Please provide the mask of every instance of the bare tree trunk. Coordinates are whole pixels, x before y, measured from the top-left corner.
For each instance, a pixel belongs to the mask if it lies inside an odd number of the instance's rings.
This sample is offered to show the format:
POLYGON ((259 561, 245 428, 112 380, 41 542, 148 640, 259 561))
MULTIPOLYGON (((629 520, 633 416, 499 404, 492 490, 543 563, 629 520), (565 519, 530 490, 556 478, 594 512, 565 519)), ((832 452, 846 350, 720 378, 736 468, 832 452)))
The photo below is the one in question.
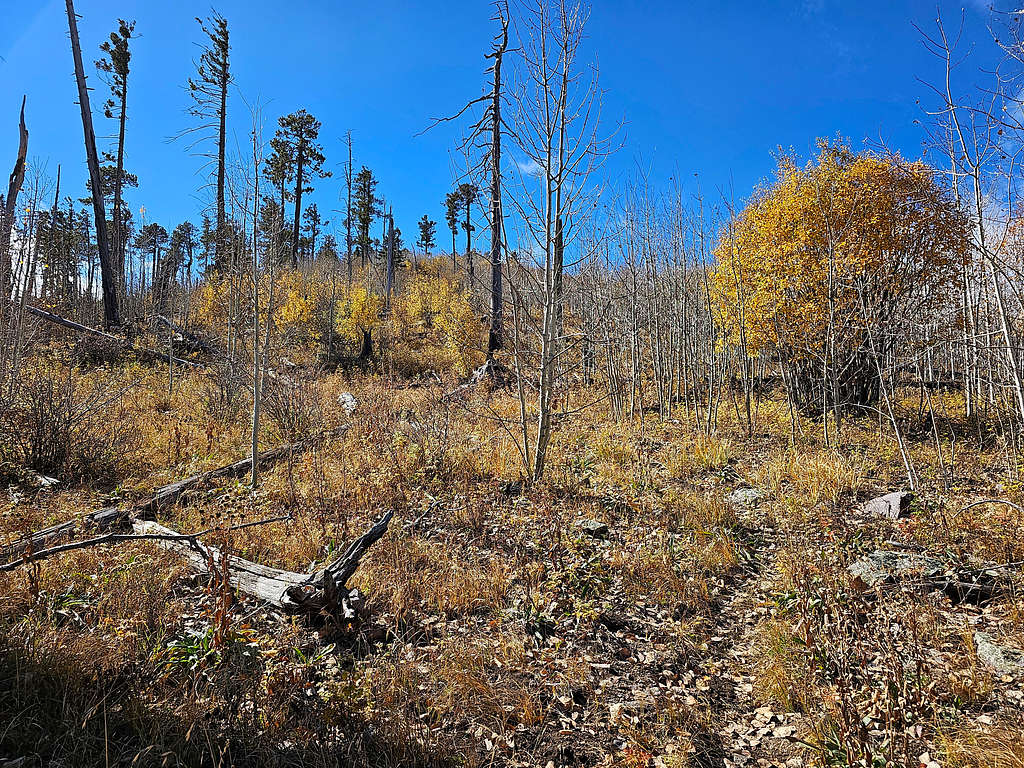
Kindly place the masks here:
POLYGON ((23 96, 19 120, 19 148, 15 164, 10 176, 8 189, 0 224, 0 307, 9 298, 12 264, 10 245, 17 200, 24 181, 28 139, 28 133, 25 121, 25 109, 26 97, 23 96))
POLYGON ((352 142, 351 131, 349 131, 346 136, 348 152, 348 163, 346 169, 346 182, 347 192, 346 215, 346 258, 348 287, 351 291, 353 274, 352 258, 353 254, 352 249, 352 193, 353 171, 352 142))
POLYGON ((118 143, 116 166, 116 173, 114 183, 113 214, 113 239, 114 255, 116 260, 118 285, 121 291, 125 292, 124 262, 125 258, 124 236, 122 220, 123 166, 126 120, 126 99, 127 83, 123 87, 120 109, 118 143))
POLYGON ((72 0, 66 0, 66 7, 72 51, 74 60, 85 146, 92 192, 92 198, 95 222, 97 247, 99 256, 104 308, 104 325, 108 328, 121 326, 117 271, 112 261, 107 233, 102 179, 100 171, 88 91, 78 35, 77 20, 72 0))
POLYGON ((295 196, 295 206, 292 237, 292 251, 291 258, 293 270, 298 267, 298 257, 301 207, 303 186, 303 171, 304 159, 303 155, 304 145, 301 139, 298 144, 296 177, 295 196))
POLYGON ((487 358, 492 359, 495 352, 501 348, 503 335, 502 320, 503 293, 502 288, 502 233, 503 227, 501 169, 501 97, 502 79, 501 71, 502 59, 508 43, 508 21, 506 8, 500 6, 498 15, 501 25, 500 42, 494 49, 493 84, 491 111, 491 145, 490 149, 491 181, 491 251, 490 255, 491 273, 490 329, 488 335, 487 358))
POLYGON ((386 246, 386 267, 385 298, 384 311, 386 315, 389 312, 394 278, 394 229, 393 216, 390 208, 387 215, 386 246))

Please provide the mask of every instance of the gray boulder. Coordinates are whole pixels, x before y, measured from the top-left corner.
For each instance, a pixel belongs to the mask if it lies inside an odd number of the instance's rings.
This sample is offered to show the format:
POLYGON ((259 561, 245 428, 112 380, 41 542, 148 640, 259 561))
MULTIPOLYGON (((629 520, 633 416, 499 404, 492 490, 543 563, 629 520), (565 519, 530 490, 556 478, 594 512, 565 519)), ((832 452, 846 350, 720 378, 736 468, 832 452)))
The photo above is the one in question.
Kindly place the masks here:
POLYGON ((848 571, 863 588, 873 588, 882 584, 914 579, 929 579, 942 571, 942 564, 934 558, 919 553, 909 552, 876 550, 856 561, 848 567, 848 571))
POLYGON ((738 488, 726 496, 726 501, 732 506, 743 509, 750 509, 756 507, 764 497, 763 491, 755 488, 738 488))
POLYGON ((606 538, 609 532, 608 525, 598 520, 588 519, 579 524, 582 531, 593 538, 602 539, 606 538))
POLYGON ((1015 675, 1024 674, 1024 652, 998 644, 993 636, 985 632, 975 631, 974 637, 978 658, 987 666, 999 675, 1015 675))

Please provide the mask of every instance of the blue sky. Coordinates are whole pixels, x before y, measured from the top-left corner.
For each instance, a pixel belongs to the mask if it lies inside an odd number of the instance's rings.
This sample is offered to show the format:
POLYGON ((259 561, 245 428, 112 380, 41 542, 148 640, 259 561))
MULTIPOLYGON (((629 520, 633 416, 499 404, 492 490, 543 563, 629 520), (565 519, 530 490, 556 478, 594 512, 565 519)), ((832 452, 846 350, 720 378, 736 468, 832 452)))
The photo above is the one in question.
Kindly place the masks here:
MULTIPOLYGON (((932 29, 937 9, 933 0, 820 0, 772 1, 594 0, 586 54, 599 62, 606 121, 625 121, 625 146, 604 169, 613 184, 644 167, 656 183, 678 174, 690 188, 697 172, 704 190, 731 187, 740 200, 774 168, 773 152, 780 145, 808 155, 816 137, 841 133, 853 140, 879 139, 910 156, 921 156, 924 133, 915 122, 932 96, 918 78, 937 81, 941 64, 924 50, 913 24, 932 29)), ((484 53, 492 33, 489 4, 483 0, 393 0, 387 3, 355 3, 348 0, 295 0, 286 4, 261 0, 222 0, 215 6, 230 22, 236 87, 250 101, 264 101, 268 139, 277 116, 304 107, 323 122, 321 137, 334 178, 320 181, 314 197, 322 212, 341 207, 343 134, 353 130, 356 164, 373 167, 408 242, 414 239, 416 220, 424 213, 443 223, 441 200, 453 181, 455 127, 445 125, 418 137, 431 118, 454 110, 483 88, 484 53)), ((199 159, 189 156, 184 142, 167 142, 168 137, 190 125, 184 82, 192 72, 200 33, 194 17, 209 13, 208 1, 78 0, 84 57, 90 64, 119 16, 137 21, 130 89, 126 167, 139 175, 140 188, 129 193, 133 210, 170 228, 187 218, 197 221, 209 195, 200 192, 199 159)), ((26 93, 30 159, 46 162, 52 175, 60 162, 65 186, 81 197, 86 174, 63 2, 24 3, 0 0, 5 7, 0 39, 0 168, 5 179, 17 145, 16 111, 26 93)), ((966 39, 977 42, 976 56, 959 72, 965 84, 980 78, 979 67, 993 63, 985 2, 975 0, 966 6, 966 39)), ((233 132, 243 150, 251 120, 237 93, 230 104, 233 132)), ((97 135, 112 134, 115 127, 99 113, 106 87, 91 76, 97 135)), ((949 26, 959 25, 961 4, 939 3, 949 26)), ((441 223, 438 241, 447 242, 441 223)))

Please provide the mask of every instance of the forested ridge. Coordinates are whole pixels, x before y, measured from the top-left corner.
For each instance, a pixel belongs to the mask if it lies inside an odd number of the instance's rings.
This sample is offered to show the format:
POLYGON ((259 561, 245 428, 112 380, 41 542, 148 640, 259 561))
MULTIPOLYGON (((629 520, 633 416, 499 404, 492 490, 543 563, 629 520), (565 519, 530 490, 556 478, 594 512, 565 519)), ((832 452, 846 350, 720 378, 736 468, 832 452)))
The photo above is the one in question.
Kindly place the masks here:
POLYGON ((0 711, 0 766, 687 766, 839 766, 933 768, 1024 767, 1024 347, 1024 222, 1017 194, 1023 145, 1021 14, 991 12, 988 32, 1000 58, 974 90, 957 91, 955 73, 976 46, 940 16, 916 30, 935 67, 921 76, 921 156, 842 136, 808 137, 814 151, 776 150, 774 175, 744 192, 609 173, 608 160, 631 148, 627 121, 607 114, 600 68, 585 41, 593 9, 574 0, 496 0, 489 39, 479 40, 480 90, 423 118, 423 131, 450 136, 455 169, 411 234, 395 226, 402 198, 361 161, 360 137, 301 108, 278 116, 236 64, 232 19, 213 10, 197 19, 181 128, 169 138, 133 133, 133 65, 143 28, 115 18, 104 41, 80 39, 74 2, 66 0, 67 61, 79 101, 66 107, 79 155, 41 160, 32 155, 32 92, 3 120, 17 126, 16 143, 0 149, 12 169, 0 206, 0 711), (200 169, 195 217, 180 222, 149 220, 130 158, 164 138, 200 169), (87 186, 71 190, 60 168, 85 164, 87 186))

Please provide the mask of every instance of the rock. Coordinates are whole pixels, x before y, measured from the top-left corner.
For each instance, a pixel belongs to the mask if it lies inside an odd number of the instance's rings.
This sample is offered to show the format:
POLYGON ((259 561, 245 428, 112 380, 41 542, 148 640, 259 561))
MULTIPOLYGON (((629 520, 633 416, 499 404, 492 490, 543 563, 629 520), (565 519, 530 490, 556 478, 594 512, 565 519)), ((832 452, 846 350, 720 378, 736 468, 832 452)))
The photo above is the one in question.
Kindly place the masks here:
POLYGON ((339 395, 338 400, 339 404, 346 415, 352 415, 358 407, 358 402, 352 394, 348 392, 344 392, 339 395))
POLYGON ((764 497, 763 491, 755 488, 738 488, 727 495, 726 501, 734 507, 749 509, 756 507, 764 497))
POLYGON ((1013 675, 1024 674, 1024 652, 998 644, 993 636, 985 632, 975 631, 974 637, 978 658, 987 666, 999 675, 1013 675))
POLYGON ((858 512, 865 517, 882 518, 896 520, 909 516, 909 506, 914 497, 912 493, 901 491, 896 491, 872 499, 858 506, 858 512))
POLYGON ((582 522, 580 525, 581 530, 588 535, 597 539, 605 539, 610 531, 608 525, 598 520, 589 519, 582 522))
POLYGON ((848 571, 863 588, 873 588, 884 583, 892 583, 906 579, 918 579, 931 577, 942 571, 942 565, 938 560, 919 553, 876 550, 856 561, 848 567, 848 571))

